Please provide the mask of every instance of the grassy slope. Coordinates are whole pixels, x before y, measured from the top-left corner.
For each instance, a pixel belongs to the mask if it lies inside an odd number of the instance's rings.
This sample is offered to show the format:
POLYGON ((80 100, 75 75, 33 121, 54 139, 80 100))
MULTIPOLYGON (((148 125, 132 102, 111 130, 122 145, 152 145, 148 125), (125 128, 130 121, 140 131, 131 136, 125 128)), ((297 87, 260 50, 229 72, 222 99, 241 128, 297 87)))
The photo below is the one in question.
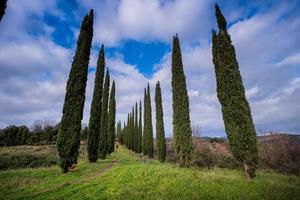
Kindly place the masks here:
POLYGON ((210 170, 189 168, 191 169, 182 169, 173 164, 162 164, 155 160, 150 160, 138 157, 123 147, 120 147, 117 153, 112 155, 106 160, 91 164, 81 160, 76 170, 67 174, 61 174, 60 169, 56 166, 46 168, 28 169, 21 169, 4 171, 0 171, 0 199, 30 199, 34 198, 39 199, 273 199, 295 199, 300 197, 300 178, 295 176, 289 176, 276 173, 265 172, 259 171, 256 179, 250 182, 244 179, 243 171, 220 169, 210 170))

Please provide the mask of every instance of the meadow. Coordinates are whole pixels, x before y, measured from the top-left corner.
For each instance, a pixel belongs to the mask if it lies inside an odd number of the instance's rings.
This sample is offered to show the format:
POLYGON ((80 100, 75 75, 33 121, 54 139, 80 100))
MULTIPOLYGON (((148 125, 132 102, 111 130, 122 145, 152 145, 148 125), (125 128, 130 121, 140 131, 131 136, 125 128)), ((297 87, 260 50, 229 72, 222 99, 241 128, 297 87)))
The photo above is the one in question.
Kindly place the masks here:
MULTIPOLYGON (((105 160, 101 160, 94 163, 87 162, 84 152, 83 145, 79 162, 76 168, 69 173, 65 174, 61 173, 61 169, 56 165, 48 167, 13 169, 4 170, 0 171, 0 199, 273 199, 297 199, 300 195, 300 176, 288 175, 262 170, 257 170, 257 177, 250 181, 245 179, 244 171, 237 169, 223 169, 215 167, 212 169, 201 168, 197 167, 181 168, 176 164, 172 163, 161 163, 158 161, 135 153, 121 146, 105 160)), ((15 152, 14 148, 19 148, 20 154, 20 147, 1 147, 0 152, 15 152)), ((42 153, 46 151, 44 146, 42 153)), ((48 151, 53 154, 52 150, 48 151)), ((27 146, 27 151, 30 146, 27 146)))

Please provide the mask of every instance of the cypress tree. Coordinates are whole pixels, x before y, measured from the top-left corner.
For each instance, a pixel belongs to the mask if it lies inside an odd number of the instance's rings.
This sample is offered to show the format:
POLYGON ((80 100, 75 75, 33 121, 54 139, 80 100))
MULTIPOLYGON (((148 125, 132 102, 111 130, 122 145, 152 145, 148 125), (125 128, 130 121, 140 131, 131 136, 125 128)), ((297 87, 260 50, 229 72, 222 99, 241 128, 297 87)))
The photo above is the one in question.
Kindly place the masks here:
POLYGON ((142 151, 142 128, 143 130, 142 125, 142 104, 140 100, 139 111, 139 118, 138 133, 138 153, 141 153, 142 151))
POLYGON ((113 81, 111 90, 110 94, 109 107, 108 124, 108 154, 110 154, 114 151, 115 133, 115 123, 116 109, 115 92, 115 82, 113 81))
POLYGON ((166 145, 164 128, 163 113, 162 101, 160 84, 159 81, 158 81, 156 85, 155 92, 155 96, 156 114, 156 133, 157 147, 157 151, 158 159, 160 162, 164 162, 166 157, 166 145))
POLYGON ((90 113, 90 115, 88 133, 88 144, 87 148, 88 152, 88 158, 90 162, 96 162, 98 157, 99 137, 100 130, 101 124, 101 120, 102 98, 102 91, 104 74, 105 64, 104 47, 103 44, 99 53, 97 64, 97 67, 95 77, 93 96, 90 113))
POLYGON ((217 4, 215 7, 217 20, 219 29, 219 33, 213 32, 213 42, 212 51, 216 77, 218 98, 221 104, 224 124, 227 135, 228 136, 230 149, 234 157, 243 162, 246 175, 247 178, 251 178, 255 177, 255 171, 257 167, 258 152, 257 151, 256 133, 251 114, 251 110, 245 95, 245 90, 243 85, 234 47, 232 44, 230 36, 227 31, 227 24, 225 19, 221 12, 221 11, 217 4))
POLYGON ((189 166, 191 158, 192 150, 192 132, 190 123, 189 106, 189 100, 187 92, 185 75, 184 73, 182 61, 180 45, 178 36, 177 35, 173 37, 172 63, 172 87, 173 109, 173 130, 174 144, 176 152, 180 159, 181 166, 189 166))
POLYGON ((147 123, 148 123, 147 127, 147 131, 146 135, 147 135, 146 145, 147 151, 147 155, 150 157, 148 158, 153 158, 154 156, 154 152, 153 135, 152 117, 151 101, 150 90, 149 82, 147 88, 147 123))
POLYGON ((134 134, 135 136, 134 139, 135 137, 134 150, 137 154, 138 152, 138 144, 139 136, 138 138, 139 133, 138 120, 138 106, 136 101, 135 108, 135 113, 134 128, 134 134))
POLYGON ((5 10, 7 6, 7 0, 1 0, 0 3, 0 23, 5 13, 5 10))
POLYGON ((144 125, 143 130, 142 145, 143 155, 147 155, 146 140, 147 140, 146 133, 148 131, 146 131, 148 123, 147 125, 147 107, 146 109, 147 105, 146 107, 147 102, 147 98, 146 87, 144 90, 144 123, 143 123, 144 125))
POLYGON ((102 102, 102 109, 101 128, 100 132, 99 149, 99 157, 100 159, 104 159, 106 158, 108 143, 107 145, 108 129, 108 106, 109 90, 110 80, 109 71, 107 68, 106 72, 104 85, 103 89, 102 102))
POLYGON ((131 123, 131 128, 130 132, 131 136, 131 150, 135 151, 134 150, 134 146, 135 142, 136 139, 135 136, 134 132, 135 134, 134 121, 135 117, 134 106, 132 108, 131 123))
POLYGON ((83 112, 85 97, 85 92, 88 72, 88 68, 90 52, 93 34, 93 10, 91 10, 89 14, 85 16, 82 22, 81 28, 78 39, 77 43, 77 47, 71 68, 67 84, 66 89, 65 99, 63 107, 61 123, 57 139, 57 148, 59 153, 60 159, 60 166, 64 172, 68 172, 68 167, 72 166, 72 164, 76 164, 79 154, 81 124, 81 122, 83 116, 83 112))

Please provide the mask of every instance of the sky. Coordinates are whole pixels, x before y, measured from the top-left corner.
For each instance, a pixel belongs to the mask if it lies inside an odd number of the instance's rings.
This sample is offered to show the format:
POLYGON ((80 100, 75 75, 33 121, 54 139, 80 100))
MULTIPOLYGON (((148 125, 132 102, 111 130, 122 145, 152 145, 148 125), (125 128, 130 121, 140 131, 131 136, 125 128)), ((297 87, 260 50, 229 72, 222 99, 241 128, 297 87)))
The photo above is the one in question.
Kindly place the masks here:
POLYGON ((80 27, 81 21, 90 9, 94 9, 94 34, 90 59, 83 123, 88 123, 97 57, 102 43, 105 47, 106 63, 116 84, 117 120, 124 121, 136 101, 143 100, 143 91, 148 81, 151 87, 152 110, 154 133, 155 137, 155 124, 154 87, 157 81, 161 82, 166 137, 172 137, 171 53, 172 36, 178 33, 180 40, 190 103, 191 127, 201 127, 202 136, 225 136, 220 104, 217 98, 215 75, 211 51, 211 30, 217 28, 213 5, 218 2, 227 21, 228 27, 235 48, 246 93, 251 109, 257 133, 271 131, 300 134, 300 1, 294 0, 285 1, 267 0, 235 0, 221 1, 199 0, 41 0, 9 0, 5 15, 0 23, 0 129, 12 124, 30 126, 37 120, 46 120, 59 123, 61 117, 66 85, 80 27))

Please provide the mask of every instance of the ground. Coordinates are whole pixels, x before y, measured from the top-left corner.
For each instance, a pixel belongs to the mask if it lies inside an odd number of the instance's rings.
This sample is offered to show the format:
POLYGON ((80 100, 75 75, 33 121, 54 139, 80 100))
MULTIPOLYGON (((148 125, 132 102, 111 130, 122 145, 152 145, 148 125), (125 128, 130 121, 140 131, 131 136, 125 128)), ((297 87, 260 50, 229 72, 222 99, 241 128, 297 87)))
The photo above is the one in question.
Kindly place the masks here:
POLYGON ((279 174, 274 172, 258 171, 257 176, 254 180, 250 181, 246 180, 242 171, 216 168, 211 170, 196 168, 181 168, 175 164, 167 163, 160 163, 156 160, 146 158, 136 154, 128 150, 121 145, 118 150, 107 158, 96 163, 89 163, 83 159, 81 159, 75 170, 63 175, 58 166, 39 168, 15 169, 0 171, 0 199, 121 199, 211 199, 295 199, 300 198, 300 177, 296 176, 279 174))

